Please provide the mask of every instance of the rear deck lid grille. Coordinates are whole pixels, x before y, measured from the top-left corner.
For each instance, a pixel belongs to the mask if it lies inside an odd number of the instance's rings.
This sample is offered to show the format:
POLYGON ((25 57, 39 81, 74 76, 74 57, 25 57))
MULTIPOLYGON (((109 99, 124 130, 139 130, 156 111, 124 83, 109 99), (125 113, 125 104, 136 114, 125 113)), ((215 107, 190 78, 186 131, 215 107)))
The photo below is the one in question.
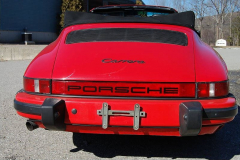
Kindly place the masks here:
POLYGON ((132 28, 97 28, 93 29, 86 29, 73 31, 69 33, 66 40, 66 44, 80 43, 89 42, 145 42, 162 43, 179 45, 183 46, 187 46, 188 44, 188 40, 186 34, 181 32, 167 30, 157 29, 132 28))

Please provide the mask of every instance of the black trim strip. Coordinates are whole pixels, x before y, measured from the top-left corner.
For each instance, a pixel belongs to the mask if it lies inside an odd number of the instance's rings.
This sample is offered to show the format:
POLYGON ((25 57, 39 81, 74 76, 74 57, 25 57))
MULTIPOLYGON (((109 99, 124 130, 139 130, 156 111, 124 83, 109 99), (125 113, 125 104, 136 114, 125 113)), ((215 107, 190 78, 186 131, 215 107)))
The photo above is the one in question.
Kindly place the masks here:
POLYGON ((204 109, 203 112, 203 119, 218 119, 231 118, 237 115, 238 111, 238 106, 236 103, 235 106, 229 108, 215 109, 204 109))
POLYGON ((23 78, 28 79, 41 80, 53 80, 51 79, 45 78, 47 79, 41 78, 32 78, 24 76, 23 77, 23 78))
POLYGON ((15 94, 17 95, 19 93, 24 93, 25 91, 26 90, 22 89, 20 90, 15 94))
POLYGON ((44 94, 40 93, 30 92, 24 90, 23 92, 26 92, 28 94, 42 96, 58 97, 69 98, 81 98, 98 99, 119 99, 136 100, 205 100, 218 99, 230 97, 237 99, 230 93, 226 96, 218 97, 199 98, 194 97, 194 98, 189 97, 183 98, 173 98, 161 97, 163 98, 155 97, 119 97, 111 96, 113 97, 107 96, 86 96, 72 95, 68 95, 52 94, 44 94))
POLYGON ((42 106, 40 105, 26 103, 20 102, 15 99, 14 100, 14 108, 18 111, 24 113, 36 115, 41 115, 42 111, 41 113, 42 106))

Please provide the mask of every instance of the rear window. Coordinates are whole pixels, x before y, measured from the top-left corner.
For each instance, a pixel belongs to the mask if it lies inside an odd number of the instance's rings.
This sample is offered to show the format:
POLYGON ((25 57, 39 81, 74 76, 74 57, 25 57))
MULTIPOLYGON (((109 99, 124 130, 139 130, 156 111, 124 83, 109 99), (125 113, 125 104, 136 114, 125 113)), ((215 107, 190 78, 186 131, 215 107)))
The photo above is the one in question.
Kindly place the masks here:
POLYGON ((153 29, 131 28, 97 28, 95 29, 89 29, 72 31, 67 35, 66 44, 80 43, 89 42, 144 42, 163 43, 172 44, 184 46, 187 46, 188 42, 187 35, 181 32, 167 30, 153 29))

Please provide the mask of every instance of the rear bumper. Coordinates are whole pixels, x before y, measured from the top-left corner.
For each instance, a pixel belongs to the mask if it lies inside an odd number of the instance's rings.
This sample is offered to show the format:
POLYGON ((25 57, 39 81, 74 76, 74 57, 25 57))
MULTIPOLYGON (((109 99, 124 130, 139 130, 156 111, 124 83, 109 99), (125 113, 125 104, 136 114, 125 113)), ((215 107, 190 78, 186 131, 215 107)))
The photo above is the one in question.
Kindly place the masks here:
POLYGON ((98 100, 94 99, 90 100, 77 98, 67 98, 32 95, 22 92, 23 93, 18 93, 14 102, 14 106, 20 116, 35 120, 44 128, 51 130, 56 130, 76 132, 93 133, 121 134, 120 131, 124 134, 148 134, 152 131, 154 131, 153 135, 158 135, 156 130, 162 130, 160 135, 164 135, 163 132, 168 135, 185 136, 189 136, 203 134, 210 134, 215 131, 224 124, 234 119, 238 112, 238 107, 235 103, 235 98, 231 97, 224 98, 224 100, 163 100, 159 101, 155 100, 112 100, 106 99, 98 100), (134 105, 138 103, 140 105, 141 111, 145 113, 144 117, 135 118, 128 115, 106 115, 109 117, 104 121, 104 116, 98 114, 99 110, 103 111, 103 106, 104 102, 108 102, 107 113, 126 111, 136 115, 134 105), (134 129, 134 125, 138 123, 139 128, 134 129), (107 124, 107 128, 103 126, 104 122, 107 124), (219 109, 216 105, 214 108, 212 104, 219 105, 219 109))
MULTIPOLYGON (((202 118, 206 120, 209 119, 220 119, 231 118, 236 116, 238 112, 238 105, 233 105, 235 106, 227 108, 213 109, 204 109, 203 113, 202 118)), ((38 115, 42 115, 42 105, 31 104, 27 103, 20 102, 16 100, 14 100, 14 107, 17 111, 28 114, 38 115)), ((52 101, 58 102, 58 99, 51 98, 52 101)))

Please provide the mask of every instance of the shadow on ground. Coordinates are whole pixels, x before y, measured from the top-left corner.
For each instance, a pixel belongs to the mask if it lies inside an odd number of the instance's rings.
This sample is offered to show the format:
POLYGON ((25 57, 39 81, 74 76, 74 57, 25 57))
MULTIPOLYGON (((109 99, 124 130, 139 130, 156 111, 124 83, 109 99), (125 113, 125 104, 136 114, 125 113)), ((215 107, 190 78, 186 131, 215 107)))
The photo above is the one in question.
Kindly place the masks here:
POLYGON ((111 158, 117 156, 147 157, 148 158, 155 157, 180 158, 205 158, 211 160, 227 160, 232 158, 236 155, 240 155, 240 115, 237 115, 235 119, 231 123, 227 124, 220 130, 214 135, 199 136, 193 137, 168 137, 146 136, 134 136, 112 135, 97 135, 85 134, 73 133, 73 143, 77 148, 71 150, 70 152, 77 152, 81 150, 86 152, 90 152, 99 157, 104 158, 111 158))

